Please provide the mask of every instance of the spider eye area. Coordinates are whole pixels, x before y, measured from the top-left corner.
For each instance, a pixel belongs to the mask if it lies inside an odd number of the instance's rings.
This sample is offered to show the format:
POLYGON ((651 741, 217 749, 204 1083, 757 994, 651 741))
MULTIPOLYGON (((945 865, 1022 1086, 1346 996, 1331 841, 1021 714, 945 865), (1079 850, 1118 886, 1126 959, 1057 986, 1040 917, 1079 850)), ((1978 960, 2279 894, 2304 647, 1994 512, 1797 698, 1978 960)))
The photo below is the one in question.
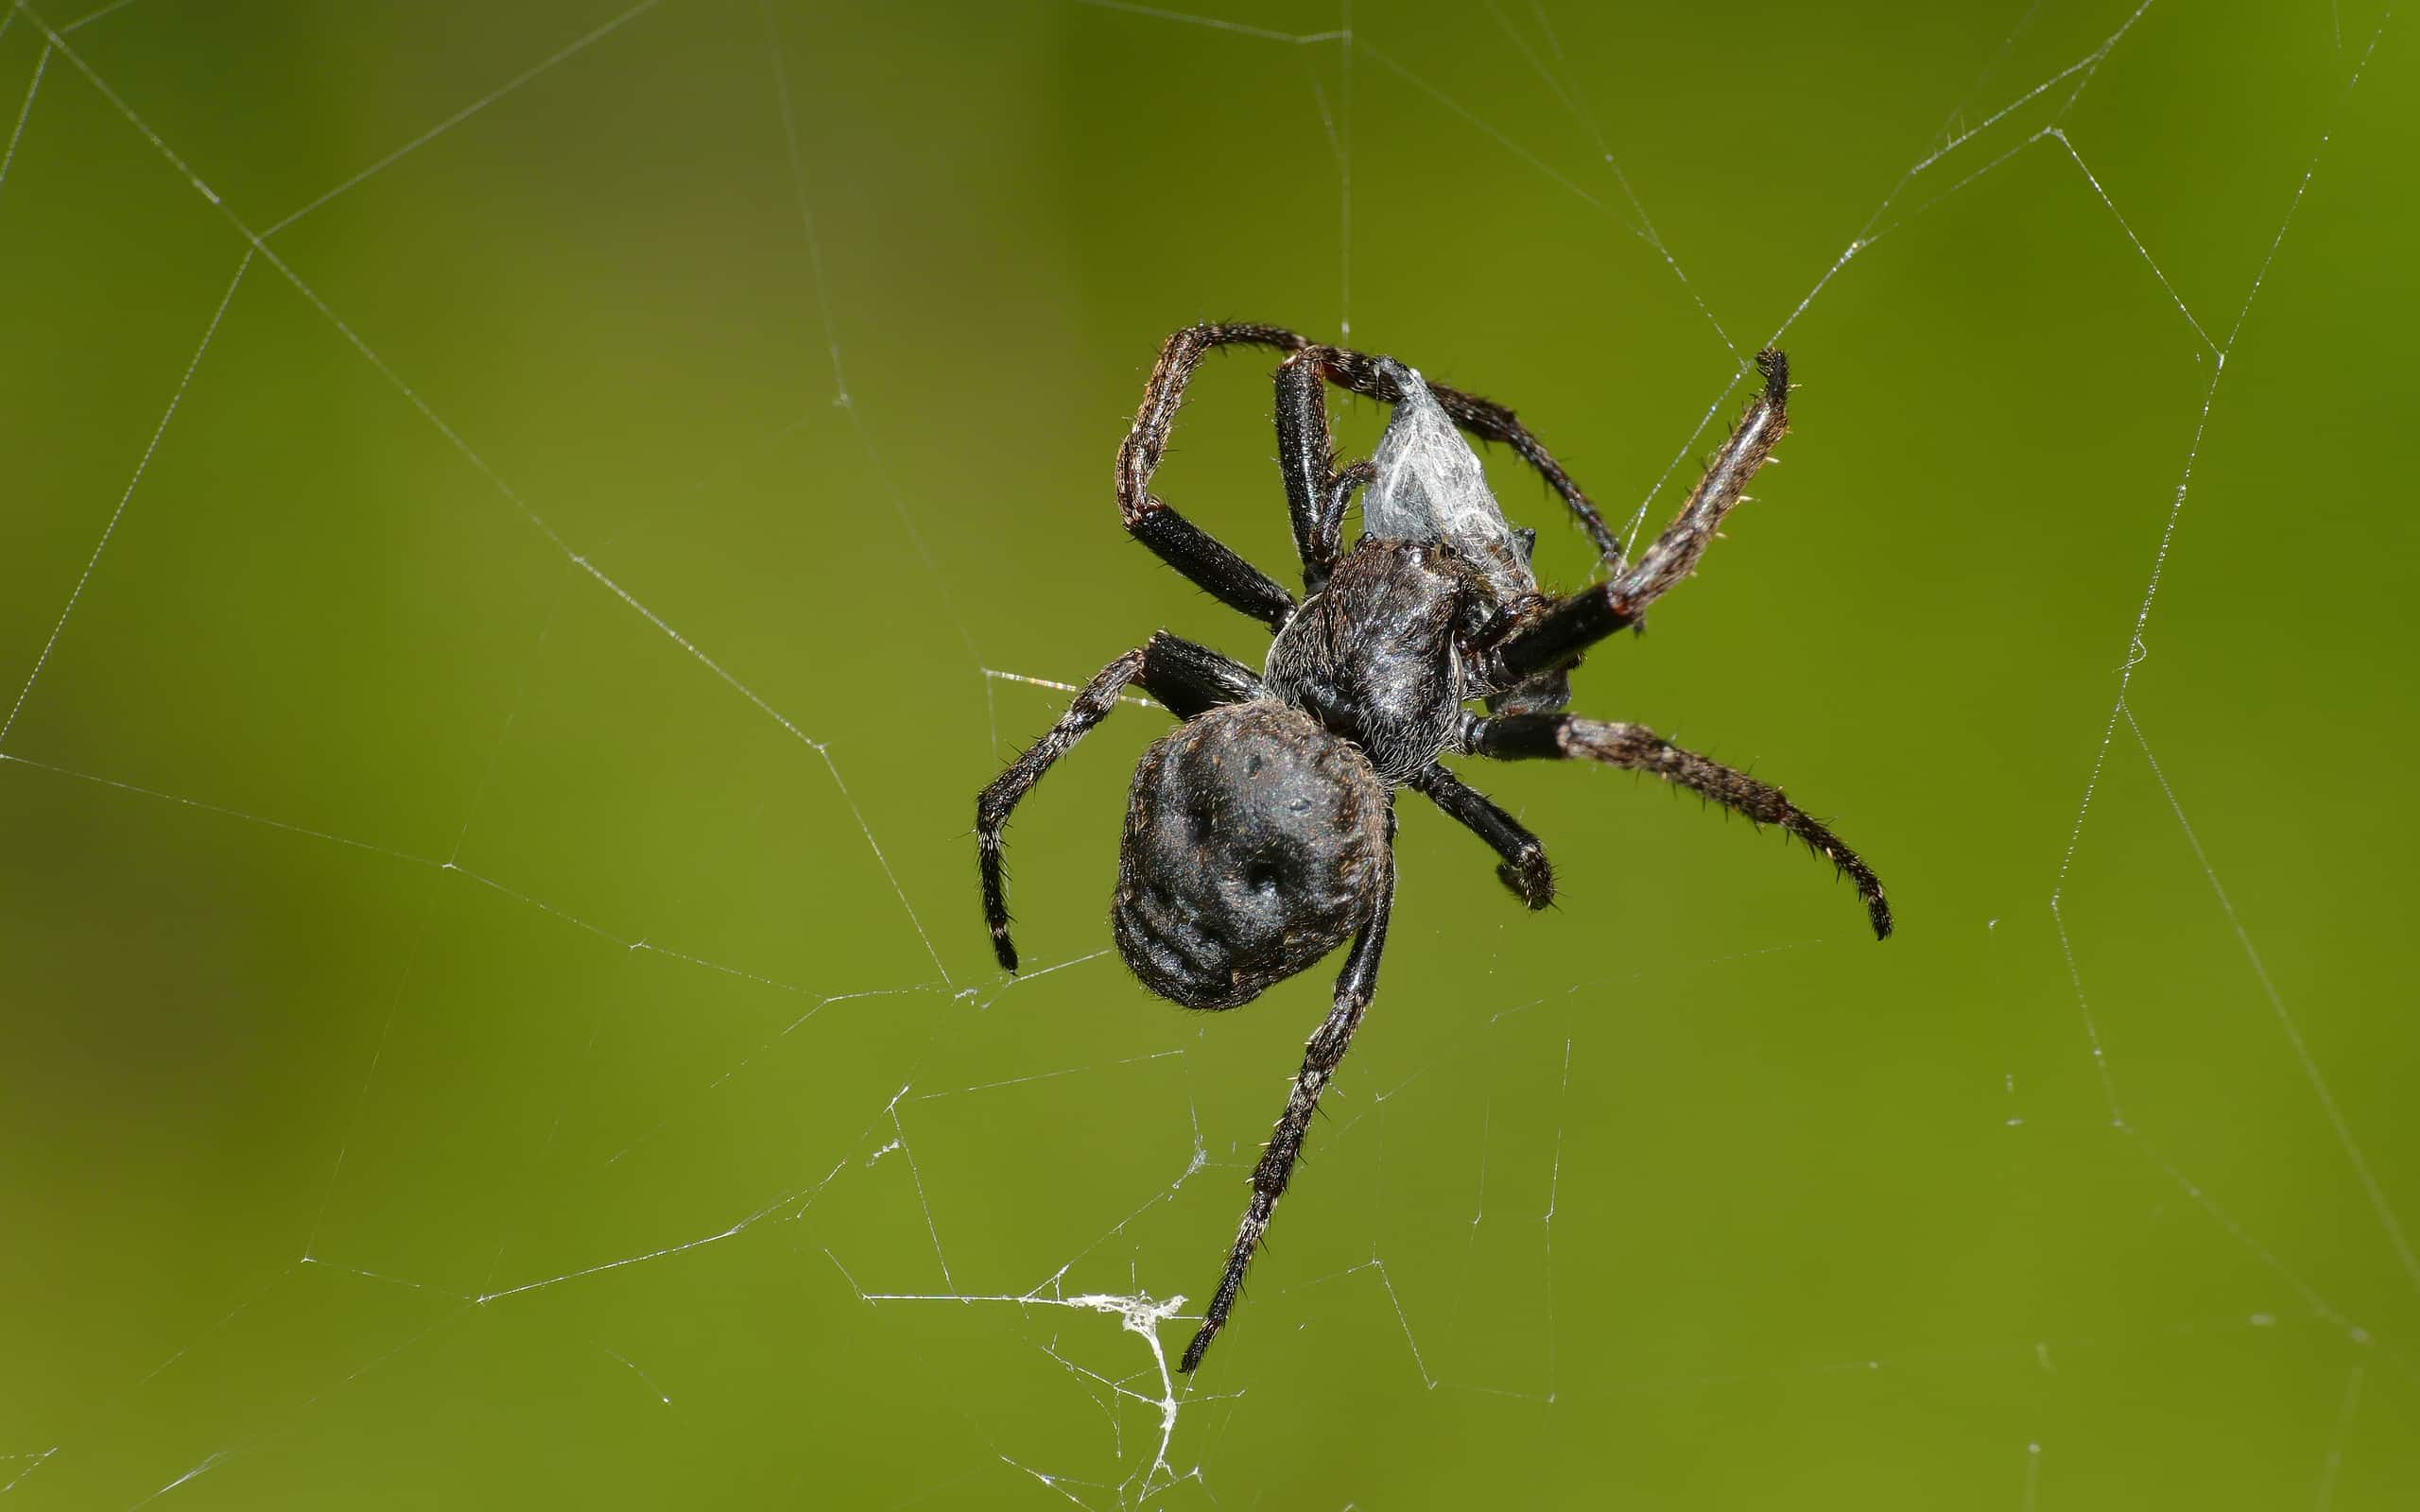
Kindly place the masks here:
POLYGON ((1152 991, 1191 1008, 1236 1007, 1312 964, 1348 939, 1368 910, 1366 890, 1379 870, 1386 842, 1389 790, 1362 754, 1295 708, 1267 698, 1206 711, 1166 735, 1141 760, 1131 793, 1112 915, 1114 935, 1132 971, 1152 991))

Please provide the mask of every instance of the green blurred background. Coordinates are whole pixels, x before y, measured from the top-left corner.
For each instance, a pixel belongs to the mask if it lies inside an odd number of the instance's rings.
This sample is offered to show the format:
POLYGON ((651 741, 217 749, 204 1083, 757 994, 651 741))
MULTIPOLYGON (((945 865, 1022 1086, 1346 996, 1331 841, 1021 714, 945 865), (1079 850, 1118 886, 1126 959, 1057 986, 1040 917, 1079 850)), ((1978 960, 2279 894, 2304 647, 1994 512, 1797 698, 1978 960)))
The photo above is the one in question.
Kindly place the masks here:
MULTIPOLYGON (((711 0, 335 5, 50 0, 0 24, 0 1496, 9 1507, 577 1505, 2389 1507, 2420 1488, 2420 1114, 2412 1108, 2410 411, 2419 242, 2414 28, 2370 4, 1669 5, 810 6, 711 0), (1123 786, 1162 715, 1129 710, 1054 775, 1011 837, 1028 979, 994 971, 975 906, 971 797, 1064 702, 1057 691, 1163 625, 1257 662, 1266 639, 1153 563, 1116 529, 1109 464, 1162 335, 1201 318, 1270 319, 1386 351, 1517 405, 1616 519, 1668 513, 1737 403, 1742 356, 1781 328, 1801 375, 1796 435, 1703 574, 1579 678, 1581 708, 1643 721, 1778 782, 1838 824, 1890 881, 1902 933, 1875 946, 1848 892, 1785 843, 1625 776, 1528 765, 1478 776, 1554 847, 1564 903, 1525 916, 1468 834, 1408 804, 1401 902, 1380 994, 1235 1325, 1163 1428, 1161 1350, 1186 1338, 1075 1298, 1205 1297, 1326 973, 1213 1019, 1150 1000, 1101 952, 1123 786)), ((1265 357, 1214 362, 1184 414, 1161 491, 1263 563, 1287 563, 1265 357)), ((1541 488, 1495 457, 1499 490, 1564 584, 1590 562, 1541 488)))

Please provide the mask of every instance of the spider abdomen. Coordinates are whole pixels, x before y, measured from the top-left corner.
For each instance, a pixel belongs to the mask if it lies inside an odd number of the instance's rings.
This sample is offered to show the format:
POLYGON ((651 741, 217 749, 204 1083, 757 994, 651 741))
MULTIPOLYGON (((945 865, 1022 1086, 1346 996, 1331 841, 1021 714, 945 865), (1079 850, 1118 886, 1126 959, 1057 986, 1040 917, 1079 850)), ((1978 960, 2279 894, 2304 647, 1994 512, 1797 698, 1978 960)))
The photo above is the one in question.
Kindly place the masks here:
POLYGON ((1367 880, 1383 863, 1390 832, 1390 790, 1361 753, 1298 709, 1266 698, 1212 709, 1183 724, 1154 745, 1137 766, 1125 825, 1112 920, 1116 942, 1131 969, 1152 991, 1188 1007, 1236 1007, 1342 944, 1367 915, 1367 880))
POLYGON ((1466 694, 1456 646, 1458 633, 1470 627, 1485 590, 1454 551, 1439 542, 1363 539, 1339 565, 1323 592, 1305 603, 1275 639, 1267 663, 1266 681, 1274 696, 1309 713, 1326 729, 1356 743, 1387 782, 1401 785, 1425 769, 1456 738, 1466 694))

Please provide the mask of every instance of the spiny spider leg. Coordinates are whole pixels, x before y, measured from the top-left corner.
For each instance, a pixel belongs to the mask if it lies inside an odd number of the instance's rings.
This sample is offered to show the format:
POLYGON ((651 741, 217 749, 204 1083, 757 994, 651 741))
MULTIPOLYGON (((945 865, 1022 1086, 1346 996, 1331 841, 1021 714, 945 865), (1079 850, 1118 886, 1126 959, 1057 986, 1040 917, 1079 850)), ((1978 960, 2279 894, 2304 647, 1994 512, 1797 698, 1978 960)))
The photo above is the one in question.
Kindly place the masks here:
POLYGON ((1591 720, 1565 714, 1524 714, 1472 718, 1466 731, 1466 747, 1474 754, 1497 760, 1580 759, 1654 773, 1761 823, 1772 823, 1790 833, 1853 880, 1866 906, 1877 940, 1890 936, 1893 922, 1881 882, 1865 863, 1829 830, 1791 803, 1781 790, 1666 741, 1641 725, 1591 720))
POLYGON ((1637 622, 1649 605, 1692 573, 1725 516, 1741 499, 1747 483, 1771 455, 1787 429, 1788 362, 1781 351, 1767 349, 1754 359, 1764 381, 1762 389, 1716 456, 1678 516, 1634 564, 1605 582, 1564 600, 1513 627, 1483 658, 1482 674, 1492 685, 1509 688, 1577 661, 1590 645, 1637 622))
POLYGON ((1253 324, 1201 324, 1176 332, 1163 346, 1136 417, 1116 458, 1117 495, 1124 527, 1163 559, 1223 603, 1275 628, 1283 627, 1295 610, 1295 600, 1281 585, 1150 493, 1148 485, 1162 460, 1185 386, 1202 356, 1215 347, 1241 344, 1297 350, 1305 344, 1305 338, 1282 328, 1253 324))
POLYGON ((1287 1105, 1251 1178, 1252 1194, 1226 1265, 1201 1327, 1184 1351, 1180 1369, 1193 1373, 1226 1322, 1278 1200, 1286 1192, 1321 1095, 1346 1053, 1373 996, 1391 914, 1395 881, 1391 844, 1382 875, 1374 879, 1372 910, 1353 944, 1338 982, 1330 1014, 1307 1040, 1304 1060, 1287 1105))
POLYGON ((1556 892, 1552 867, 1542 842, 1509 814, 1440 764, 1433 764, 1425 771, 1415 776, 1409 785, 1432 800, 1442 811, 1478 834, 1504 859, 1497 868, 1498 877, 1530 910, 1544 909, 1552 902, 1556 892))
POLYGON ((1052 765, 1113 711, 1121 693, 1136 680, 1183 719, 1210 708, 1260 696, 1261 681, 1243 665, 1197 644, 1160 631, 1146 644, 1115 659, 1078 694, 1065 713, 1038 742, 1022 753, 978 796, 977 830, 984 912, 1000 966, 1013 972, 1018 964, 1011 935, 1001 845, 1002 832, 1012 812, 1052 765))

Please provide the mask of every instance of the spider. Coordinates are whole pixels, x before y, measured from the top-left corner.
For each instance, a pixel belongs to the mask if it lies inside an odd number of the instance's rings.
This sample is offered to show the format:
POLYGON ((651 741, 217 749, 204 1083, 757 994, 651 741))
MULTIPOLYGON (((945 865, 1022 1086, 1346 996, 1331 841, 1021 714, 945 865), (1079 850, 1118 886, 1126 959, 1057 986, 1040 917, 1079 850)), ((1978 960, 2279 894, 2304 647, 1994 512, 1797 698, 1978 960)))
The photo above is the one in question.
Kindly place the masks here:
POLYGON ((1004 824, 1037 782, 1138 683, 1183 721, 1142 757, 1131 787, 1112 908, 1113 935, 1128 966, 1149 989, 1187 1008, 1236 1008, 1352 939, 1328 1015, 1310 1037, 1287 1105, 1252 1176, 1250 1200, 1214 1296, 1181 1362, 1192 1373, 1223 1326, 1301 1152, 1313 1113, 1372 1001, 1393 896, 1394 793, 1413 789, 1495 849, 1499 879, 1531 910, 1547 906, 1556 887, 1541 841, 1439 762, 1441 755, 1586 761, 1647 771, 1799 838, 1854 881, 1878 939, 1893 927, 1880 881, 1851 850, 1773 787, 1666 741, 1641 726, 1568 715, 1569 671, 1591 645, 1640 622, 1646 607, 1687 576, 1787 427, 1788 363, 1778 350, 1756 355, 1763 386, 1674 521, 1634 564, 1583 492, 1508 408, 1425 379, 1392 359, 1319 344, 1274 325, 1202 323, 1166 341, 1115 467, 1124 527, 1197 586, 1275 632, 1263 673, 1166 631, 1118 657, 1080 691, 1063 717, 978 795, 977 833, 983 909, 1000 965, 1015 971, 1000 846, 1004 824), (1207 352, 1236 344, 1277 349, 1275 432, 1305 594, 1302 600, 1148 491, 1189 377, 1207 352), (1607 559, 1608 578, 1567 597, 1541 593, 1530 564, 1535 533, 1509 525, 1459 429, 1511 447, 1559 493, 1607 559), (1394 406, 1374 457, 1340 468, 1334 457, 1323 384, 1394 406), (1346 507, 1362 491, 1363 535, 1348 551, 1340 542, 1346 507))

